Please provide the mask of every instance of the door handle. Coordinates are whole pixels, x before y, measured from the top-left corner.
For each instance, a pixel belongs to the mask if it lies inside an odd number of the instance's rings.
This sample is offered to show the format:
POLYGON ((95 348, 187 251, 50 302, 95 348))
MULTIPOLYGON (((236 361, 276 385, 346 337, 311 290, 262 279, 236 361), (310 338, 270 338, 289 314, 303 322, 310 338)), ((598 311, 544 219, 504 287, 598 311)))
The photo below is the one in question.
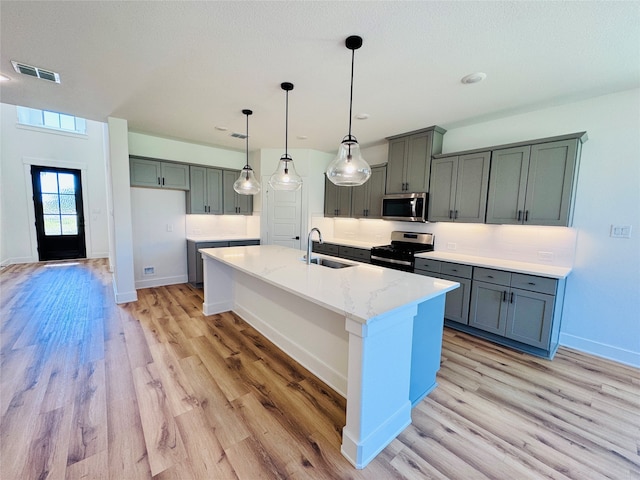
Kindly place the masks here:
POLYGON ((299 240, 300 238, 300 236, 295 236, 297 237, 292 237, 292 239, 299 240))
POLYGON ((506 302, 506 300, 507 292, 505 291, 503 291, 502 301, 505 302, 506 302))

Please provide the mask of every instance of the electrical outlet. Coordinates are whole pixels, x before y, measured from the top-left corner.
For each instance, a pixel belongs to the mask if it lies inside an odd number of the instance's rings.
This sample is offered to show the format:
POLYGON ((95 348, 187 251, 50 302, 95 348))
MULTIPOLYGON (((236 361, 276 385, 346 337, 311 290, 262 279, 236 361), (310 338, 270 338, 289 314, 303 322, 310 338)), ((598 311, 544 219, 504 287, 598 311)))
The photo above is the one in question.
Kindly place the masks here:
POLYGON ((610 237, 615 238, 631 238, 631 234, 632 226, 630 225, 611 225, 610 233, 610 237))
POLYGON ((457 248, 457 244, 453 242, 448 242, 447 245, 447 249, 450 250, 456 250, 457 248))
POLYGON ((153 266, 146 266, 148 267, 143 267, 143 275, 147 276, 148 275, 155 275, 155 267, 153 266))
POLYGON ((542 261, 553 261, 554 254, 553 252, 539 251, 538 254, 538 259, 542 261))
POLYGON ((171 224, 167 224, 166 227, 166 231, 169 232, 173 232, 173 225, 171 224))

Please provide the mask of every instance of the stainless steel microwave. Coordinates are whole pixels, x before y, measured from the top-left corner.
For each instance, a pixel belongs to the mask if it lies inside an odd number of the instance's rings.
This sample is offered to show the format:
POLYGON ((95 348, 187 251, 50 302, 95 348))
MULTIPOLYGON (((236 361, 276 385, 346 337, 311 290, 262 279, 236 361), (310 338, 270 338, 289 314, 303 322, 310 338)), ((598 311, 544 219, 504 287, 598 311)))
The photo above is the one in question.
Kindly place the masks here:
POLYGON ((403 194, 396 194, 384 195, 382 201, 382 218, 388 220, 419 222, 427 222, 427 207, 428 193, 405 193, 403 194))

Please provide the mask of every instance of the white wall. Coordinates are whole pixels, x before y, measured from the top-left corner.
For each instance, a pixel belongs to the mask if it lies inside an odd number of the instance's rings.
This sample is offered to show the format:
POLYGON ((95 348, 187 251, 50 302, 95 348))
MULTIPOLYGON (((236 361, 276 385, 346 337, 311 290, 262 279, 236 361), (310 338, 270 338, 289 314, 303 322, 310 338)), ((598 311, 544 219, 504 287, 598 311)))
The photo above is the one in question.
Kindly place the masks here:
POLYGON ((1 141, 0 158, 2 173, 0 184, 1 229, 0 236, 0 265, 38 261, 36 232, 34 225, 35 218, 31 183, 30 168, 31 164, 81 169, 85 219, 87 258, 107 257, 109 252, 107 218, 108 212, 107 206, 105 160, 104 152, 105 140, 104 124, 87 120, 87 135, 77 135, 17 125, 16 106, 0 103, 0 137, 1 141))
MULTIPOLYGON (((449 130, 444 136, 444 153, 583 131, 587 131, 589 140, 583 145, 576 198, 573 229, 576 233, 576 246, 574 268, 567 281, 561 336, 561 344, 640 367, 640 89, 628 91, 449 130), (634 227, 631 239, 616 239, 610 237, 611 224, 630 225, 634 227)), ((469 238, 461 234, 459 242, 469 242, 469 238)), ((480 226, 483 232, 491 226, 480 226)), ((504 239, 500 233, 498 241, 504 239)))
MULTIPOLYGON (((259 235, 257 231, 258 218, 240 216, 186 215, 186 193, 182 191, 138 188, 130 187, 133 230, 133 256, 135 284, 135 289, 186 282, 187 276, 186 237, 195 235, 236 234, 243 235, 252 233, 259 235), (152 275, 144 275, 144 267, 153 266, 156 272, 152 275)), ((242 169, 246 160, 246 153, 133 132, 128 132, 129 154, 188 163, 232 169, 242 169)), ((259 196, 254 196, 255 203, 259 196)))

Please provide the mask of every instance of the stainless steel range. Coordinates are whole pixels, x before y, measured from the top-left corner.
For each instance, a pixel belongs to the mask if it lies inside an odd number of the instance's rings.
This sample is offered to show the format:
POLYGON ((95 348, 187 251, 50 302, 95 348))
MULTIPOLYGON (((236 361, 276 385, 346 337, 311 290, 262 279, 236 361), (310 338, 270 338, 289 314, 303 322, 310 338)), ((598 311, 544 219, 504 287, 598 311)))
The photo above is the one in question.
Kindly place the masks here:
POLYGON ((429 233, 408 232, 400 231, 393 231, 391 235, 391 244, 383 246, 375 247, 371 248, 371 264, 378 265, 410 272, 414 272, 415 254, 432 251, 434 250, 434 235, 429 233))

